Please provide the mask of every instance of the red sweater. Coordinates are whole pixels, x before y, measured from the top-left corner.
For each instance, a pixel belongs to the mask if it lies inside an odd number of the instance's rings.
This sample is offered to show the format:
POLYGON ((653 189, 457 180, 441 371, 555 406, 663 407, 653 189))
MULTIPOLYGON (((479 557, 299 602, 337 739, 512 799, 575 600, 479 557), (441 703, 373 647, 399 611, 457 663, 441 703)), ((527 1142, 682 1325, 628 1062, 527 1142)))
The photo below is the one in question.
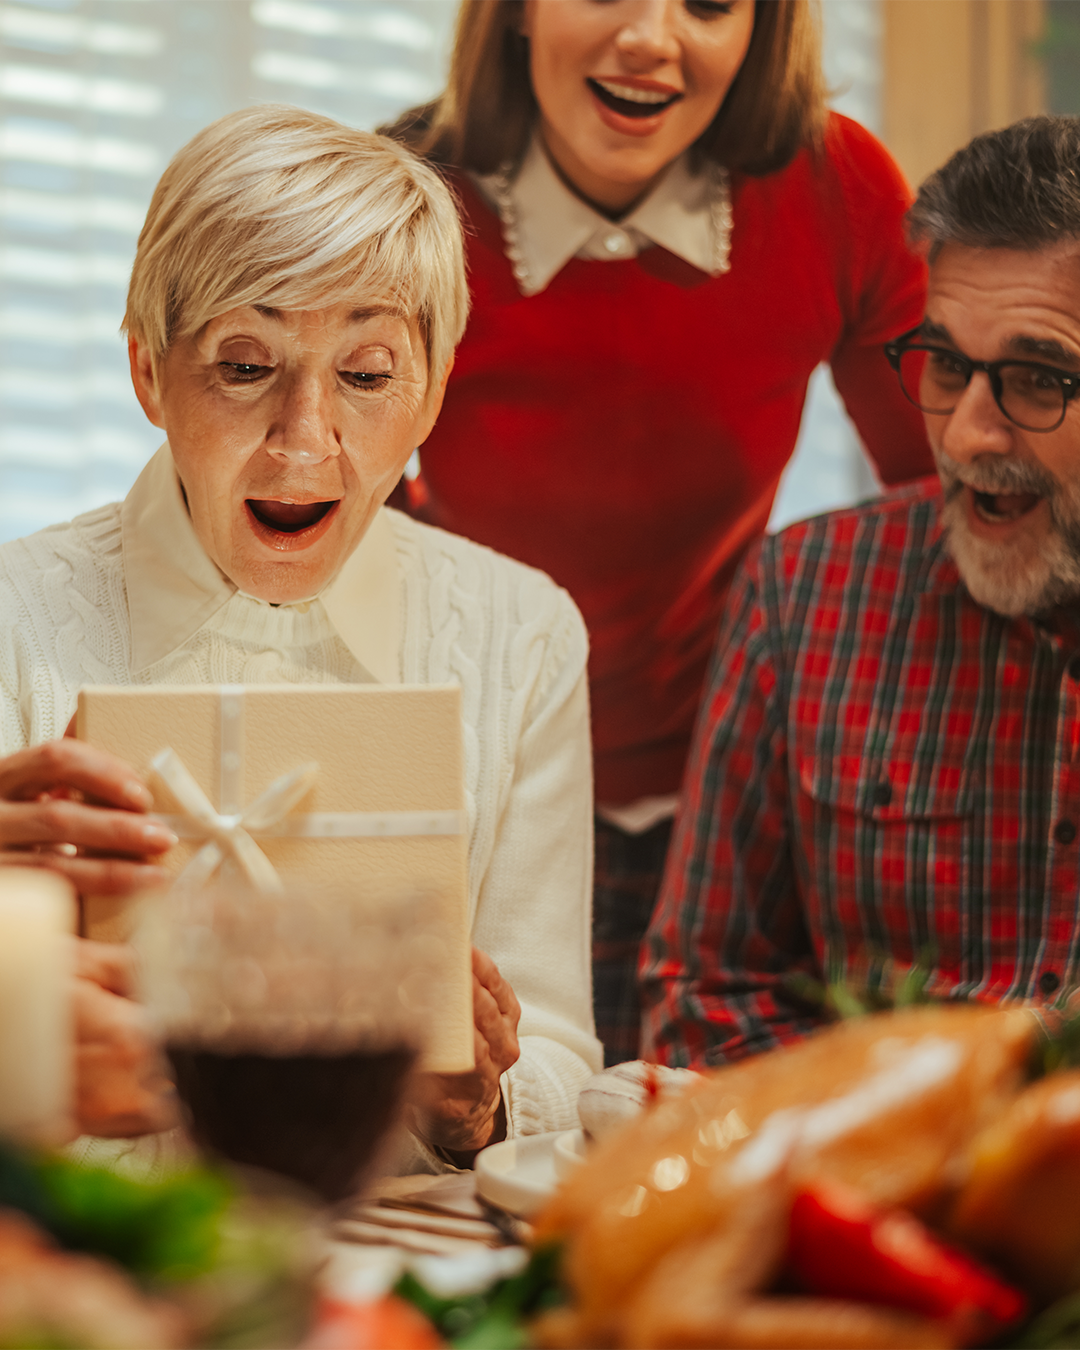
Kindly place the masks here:
POLYGON ((622 262, 571 260, 538 296, 521 297, 504 254, 498 219, 463 176, 456 180, 466 218, 473 310, 437 425, 422 451, 423 475, 430 499, 425 518, 547 571, 575 597, 591 634, 590 670, 597 799, 617 803, 677 789, 725 592, 740 554, 765 528, 779 479, 796 441, 808 378, 819 361, 830 360, 835 382, 886 484, 933 472, 920 415, 903 397, 879 345, 921 319, 925 271, 903 246, 901 220, 910 196, 898 169, 868 131, 833 114, 822 160, 801 153, 788 168, 764 178, 737 177, 732 186, 734 222, 730 272, 713 279, 658 247, 622 262))

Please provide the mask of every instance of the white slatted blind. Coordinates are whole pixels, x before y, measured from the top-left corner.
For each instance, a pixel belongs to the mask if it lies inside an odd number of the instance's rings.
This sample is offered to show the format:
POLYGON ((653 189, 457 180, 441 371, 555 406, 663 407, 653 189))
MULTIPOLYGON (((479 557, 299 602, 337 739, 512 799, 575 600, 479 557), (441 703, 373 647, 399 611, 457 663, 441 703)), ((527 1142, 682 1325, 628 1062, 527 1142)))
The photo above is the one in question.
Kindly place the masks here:
MULTIPOLYGON (((775 531, 796 520, 850 504, 876 493, 877 478, 835 389, 827 367, 820 366, 812 378, 795 455, 782 480, 769 525, 775 531)), ((825 70, 828 87, 834 91, 833 107, 881 135, 881 57, 882 25, 881 0, 824 0, 821 8, 824 22, 825 70)))
MULTIPOLYGON (((123 495, 160 439, 134 401, 118 327, 135 240, 156 178, 173 152, 201 127, 223 113, 259 101, 285 101, 321 111, 356 125, 372 127, 438 91, 456 0, 0 0, 0 540, 15 537, 123 495)), ((852 500, 871 482, 851 430, 825 380, 817 380, 795 464, 787 477, 774 522, 852 500)), ((880 0, 824 0, 829 75, 852 114, 875 125, 880 0)))
POLYGON ((155 181, 171 154, 206 123, 233 109, 266 100, 300 105, 370 128, 439 90, 454 7, 451 0, 57 0, 0 1, 0 539, 13 538, 123 495, 160 438, 141 413, 130 387, 124 345, 117 332, 136 238, 155 181))

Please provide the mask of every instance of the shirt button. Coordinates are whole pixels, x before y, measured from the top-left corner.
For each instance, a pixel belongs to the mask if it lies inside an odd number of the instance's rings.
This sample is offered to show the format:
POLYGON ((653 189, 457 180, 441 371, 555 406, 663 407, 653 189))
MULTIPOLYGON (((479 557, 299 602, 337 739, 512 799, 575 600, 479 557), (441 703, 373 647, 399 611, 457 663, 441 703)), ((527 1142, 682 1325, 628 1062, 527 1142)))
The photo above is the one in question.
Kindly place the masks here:
POLYGON ((603 241, 605 249, 613 256, 624 254, 629 250, 630 242, 626 234, 618 229, 607 234, 603 241))
POLYGON ((1070 678, 1074 681, 1080 682, 1080 655, 1076 655, 1070 659, 1067 669, 1070 678))
POLYGON ((1077 837, 1077 828, 1073 821, 1066 819, 1062 819, 1055 825, 1053 833, 1056 841, 1064 845, 1071 845, 1077 837))
POLYGON ((892 799, 892 788, 890 782, 884 781, 875 785, 872 795, 873 804, 882 807, 889 805, 892 799))
POLYGON ((1054 993, 1059 987, 1061 982, 1059 977, 1053 970, 1046 970, 1039 976, 1038 983, 1038 987, 1041 993, 1048 996, 1054 993))

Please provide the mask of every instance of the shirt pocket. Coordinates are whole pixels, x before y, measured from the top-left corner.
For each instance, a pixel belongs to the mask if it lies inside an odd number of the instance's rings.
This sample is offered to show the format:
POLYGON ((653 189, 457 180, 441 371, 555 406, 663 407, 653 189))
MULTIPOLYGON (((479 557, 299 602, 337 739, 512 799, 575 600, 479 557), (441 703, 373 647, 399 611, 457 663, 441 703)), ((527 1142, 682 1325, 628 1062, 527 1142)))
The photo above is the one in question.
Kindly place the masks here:
POLYGON ((902 964, 925 959, 939 968, 958 969, 961 960, 962 900, 967 887, 973 816, 974 775, 965 766, 937 762, 927 765, 900 757, 879 757, 841 747, 839 753, 802 755, 799 764, 801 851, 809 866, 810 921, 824 948, 847 964, 854 960, 887 955, 902 964))

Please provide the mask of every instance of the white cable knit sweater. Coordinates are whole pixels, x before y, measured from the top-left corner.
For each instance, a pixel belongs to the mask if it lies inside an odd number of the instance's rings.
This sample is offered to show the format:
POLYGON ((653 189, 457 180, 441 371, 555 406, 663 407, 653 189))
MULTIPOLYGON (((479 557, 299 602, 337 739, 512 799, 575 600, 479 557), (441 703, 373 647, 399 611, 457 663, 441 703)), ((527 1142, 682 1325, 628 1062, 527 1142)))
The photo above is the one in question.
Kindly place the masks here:
MULTIPOLYGON (((546 576, 471 543, 389 511, 400 586, 399 680, 408 683, 457 683, 462 686, 473 942, 491 955, 521 1001, 521 1057, 504 1080, 510 1132, 527 1134, 575 1127, 577 1090, 600 1065, 600 1049, 592 1030, 590 964, 591 782, 585 666, 588 640, 577 607, 546 576)), ((0 754, 64 734, 82 684, 178 683, 355 682, 371 678, 334 627, 321 601, 278 609, 233 590, 219 608, 169 654, 135 671, 120 505, 110 505, 0 548, 0 754)), ((413 1168, 432 1164, 429 1155, 408 1160, 413 1168)))

